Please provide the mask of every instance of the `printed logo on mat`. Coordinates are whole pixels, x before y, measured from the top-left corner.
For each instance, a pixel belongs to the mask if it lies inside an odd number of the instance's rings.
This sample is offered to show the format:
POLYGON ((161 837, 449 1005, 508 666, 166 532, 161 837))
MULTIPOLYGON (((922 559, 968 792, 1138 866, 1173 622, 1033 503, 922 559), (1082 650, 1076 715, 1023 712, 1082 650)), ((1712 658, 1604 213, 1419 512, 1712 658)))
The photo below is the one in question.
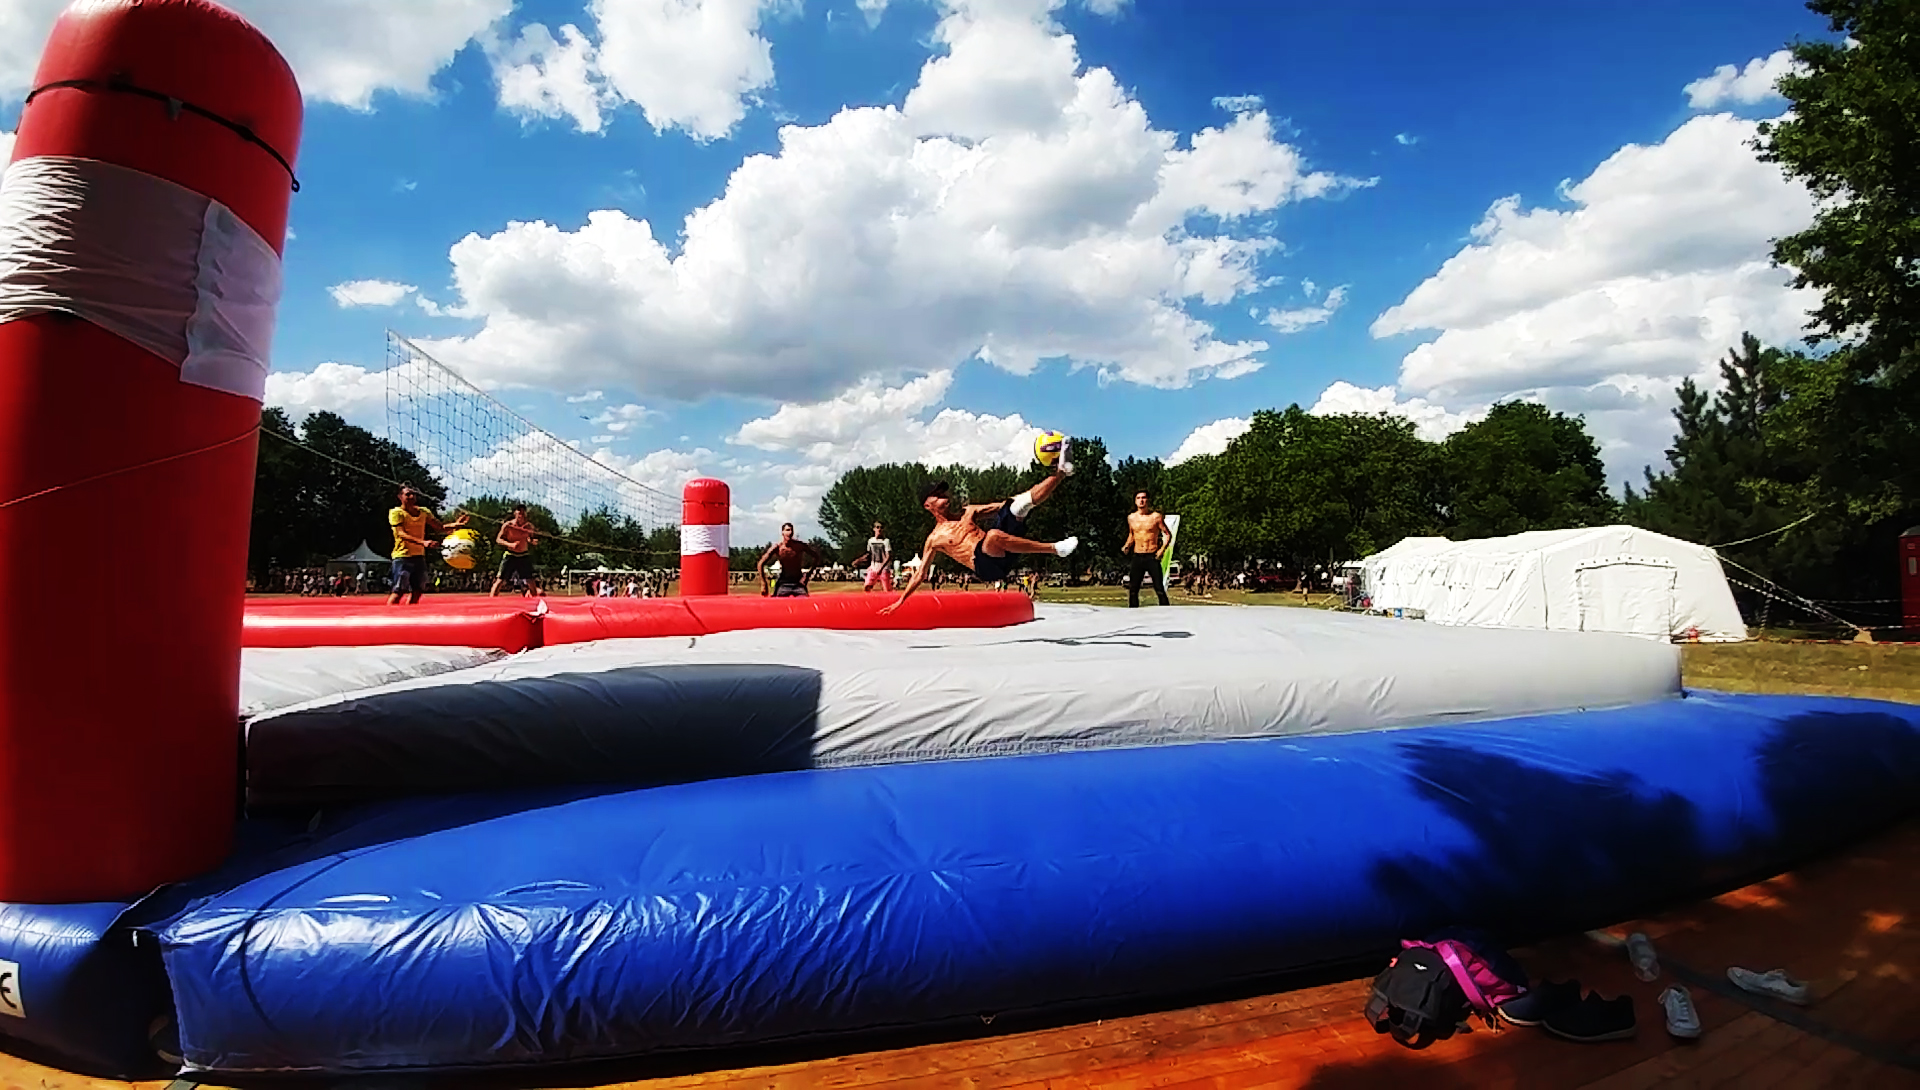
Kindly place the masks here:
POLYGON ((26 1017, 20 982, 20 969, 18 964, 10 961, 0 960, 0 1014, 22 1018, 26 1017))

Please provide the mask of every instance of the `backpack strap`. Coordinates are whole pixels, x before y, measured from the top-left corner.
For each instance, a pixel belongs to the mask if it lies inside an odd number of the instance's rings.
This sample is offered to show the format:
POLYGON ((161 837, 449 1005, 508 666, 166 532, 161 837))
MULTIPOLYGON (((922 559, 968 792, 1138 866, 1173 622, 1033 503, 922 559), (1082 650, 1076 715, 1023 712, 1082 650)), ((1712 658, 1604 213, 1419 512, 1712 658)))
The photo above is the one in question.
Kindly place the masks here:
POLYGON ((1450 940, 1444 940, 1433 944, 1433 948, 1437 950, 1462 988, 1471 1007, 1478 1013, 1487 1016, 1493 1009, 1493 1005, 1480 990, 1454 948, 1454 943, 1450 940))

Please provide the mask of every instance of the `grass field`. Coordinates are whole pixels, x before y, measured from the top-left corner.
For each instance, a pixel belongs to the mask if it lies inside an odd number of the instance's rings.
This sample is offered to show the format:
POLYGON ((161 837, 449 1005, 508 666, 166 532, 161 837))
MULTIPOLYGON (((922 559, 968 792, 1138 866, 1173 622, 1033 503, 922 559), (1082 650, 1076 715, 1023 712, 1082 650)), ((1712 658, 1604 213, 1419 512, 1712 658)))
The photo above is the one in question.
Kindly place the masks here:
MULTIPOLYGON (((1841 695, 1920 703, 1920 645, 1831 643, 1777 640, 1756 640, 1738 644, 1699 644, 1682 646, 1683 680, 1690 687, 1749 692, 1841 695)), ((1224 605, 1309 606, 1327 601, 1323 597, 1304 600, 1296 594, 1217 591, 1208 599, 1191 599, 1176 589, 1169 593, 1173 608, 1211 608, 1224 605)), ((1127 593, 1118 587, 1044 588, 1040 600, 1124 607, 1127 593)), ((1145 601, 1153 602, 1151 591, 1142 591, 1145 601)))

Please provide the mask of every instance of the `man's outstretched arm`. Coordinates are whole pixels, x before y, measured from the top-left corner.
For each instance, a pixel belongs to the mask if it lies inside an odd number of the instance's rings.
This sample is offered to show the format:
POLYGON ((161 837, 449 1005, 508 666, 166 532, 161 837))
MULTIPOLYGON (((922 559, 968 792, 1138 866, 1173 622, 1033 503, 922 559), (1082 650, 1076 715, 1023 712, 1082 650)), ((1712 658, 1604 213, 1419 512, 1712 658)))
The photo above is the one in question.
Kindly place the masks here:
POLYGON ((934 550, 930 542, 923 551, 920 562, 900 596, 895 602, 880 610, 878 615, 887 615, 895 611, 911 596, 924 580, 931 569, 934 550))
POLYGON ((769 583, 766 571, 766 566, 775 554, 777 546, 769 546, 759 560, 756 568, 762 587, 762 596, 769 594, 769 583))

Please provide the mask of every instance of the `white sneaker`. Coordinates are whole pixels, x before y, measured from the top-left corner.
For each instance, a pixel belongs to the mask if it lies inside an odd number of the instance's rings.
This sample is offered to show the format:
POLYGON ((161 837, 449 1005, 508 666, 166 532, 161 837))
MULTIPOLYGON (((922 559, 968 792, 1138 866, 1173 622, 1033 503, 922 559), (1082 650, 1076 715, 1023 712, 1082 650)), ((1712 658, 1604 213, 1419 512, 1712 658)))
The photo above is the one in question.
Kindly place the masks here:
POLYGON ((1658 1000, 1665 1012, 1667 1033, 1677 1038, 1692 1040, 1701 1036, 1702 1028, 1689 991, 1684 986, 1674 985, 1662 992, 1658 1000))
POLYGON ((1656 980, 1660 974, 1660 970, 1655 949, 1649 937, 1641 932, 1634 932, 1626 939, 1626 949, 1637 978, 1645 983, 1656 980))
POLYGON ((1738 967, 1732 967, 1726 972, 1730 981, 1744 990, 1778 999, 1797 1005, 1807 1005, 1810 999, 1809 989, 1805 983, 1793 980, 1783 970, 1775 969, 1762 973, 1738 967))
POLYGON ((1069 556, 1078 548, 1078 537, 1070 536, 1053 545, 1056 555, 1063 558, 1069 556))

